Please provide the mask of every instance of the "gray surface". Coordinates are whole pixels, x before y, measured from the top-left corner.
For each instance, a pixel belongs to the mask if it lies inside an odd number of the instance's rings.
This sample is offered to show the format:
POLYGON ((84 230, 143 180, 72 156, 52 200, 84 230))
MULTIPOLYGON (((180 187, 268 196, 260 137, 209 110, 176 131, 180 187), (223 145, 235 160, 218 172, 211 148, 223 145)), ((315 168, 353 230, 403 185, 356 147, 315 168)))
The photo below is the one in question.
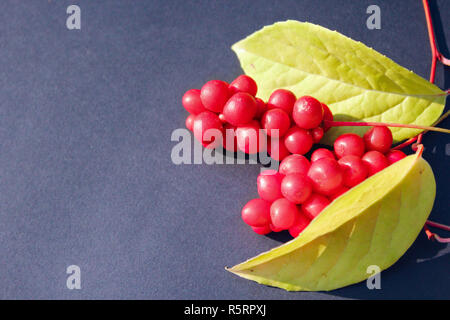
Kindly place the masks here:
MULTIPOLYGON (((241 279, 223 269, 280 243, 280 237, 263 237, 252 234, 240 219, 240 208, 256 194, 257 165, 194 165, 174 166, 170 160, 172 130, 183 126, 186 114, 180 103, 183 92, 214 78, 230 81, 242 71, 230 45, 265 25, 288 18, 317 23, 361 41, 428 79, 430 52, 421 1, 201 1, 75 1, 82 9, 82 31, 70 31, 65 28, 66 8, 73 1, 3 0, 0 4, 0 66, 0 298, 51 299, 93 298, 148 299, 308 299, 361 298, 449 298, 449 246, 429 242, 422 232, 409 251, 390 269, 382 274, 382 290, 369 291, 363 283, 329 293, 289 293, 241 279), (382 9, 382 29, 371 31, 366 28, 366 7, 377 3, 382 9), (82 290, 66 289, 66 267, 72 264, 80 265, 82 274, 82 290)), ((435 207, 431 215, 434 220, 449 224, 448 203, 448 136, 427 133, 425 157, 437 173, 438 190, 435 207)), ((433 7, 440 44, 447 56, 449 1, 440 0, 433 7)), ((436 82, 441 87, 450 88, 449 70, 439 66, 436 82)))

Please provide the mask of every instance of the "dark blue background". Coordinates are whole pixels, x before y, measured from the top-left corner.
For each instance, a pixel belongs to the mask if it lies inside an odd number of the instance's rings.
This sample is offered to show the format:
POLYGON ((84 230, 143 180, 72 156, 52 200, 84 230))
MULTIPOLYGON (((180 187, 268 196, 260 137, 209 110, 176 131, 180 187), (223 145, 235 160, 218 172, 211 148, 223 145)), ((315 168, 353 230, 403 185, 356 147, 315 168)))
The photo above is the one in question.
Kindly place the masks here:
MULTIPOLYGON (((264 237, 253 234, 240 218, 240 210, 247 201, 256 196, 257 165, 174 165, 171 161, 171 131, 183 126, 187 114, 181 105, 181 96, 187 90, 214 78, 230 81, 242 72, 238 61, 229 46, 265 25, 288 19, 313 22, 338 31, 375 49, 427 79, 431 58, 422 4, 420 0, 398 1, 255 1, 251 0, 189 1, 128 1, 2 0, 0 4, 0 209, 0 298, 51 299, 107 298, 136 299, 218 299, 433 298, 450 298, 449 246, 427 241, 423 231, 412 247, 393 267, 382 273, 382 290, 367 290, 365 282, 328 293, 290 293, 238 278, 223 269, 279 244, 283 237, 264 237), (81 6, 82 24, 80 32, 66 29, 66 9, 71 3, 81 6), (82 290, 66 289, 66 267, 72 264, 81 266, 82 290), (381 7, 382 30, 366 29, 366 9, 372 3, 381 7)), ((431 219, 450 225, 448 194, 450 142, 447 135, 430 133, 424 139, 427 148, 425 154, 436 174, 438 191, 431 219)), ((448 56, 450 1, 431 1, 441 51, 448 56)), ((450 71, 438 65, 436 83, 442 88, 450 88, 450 71)), ((448 127, 448 120, 441 125, 448 127)))

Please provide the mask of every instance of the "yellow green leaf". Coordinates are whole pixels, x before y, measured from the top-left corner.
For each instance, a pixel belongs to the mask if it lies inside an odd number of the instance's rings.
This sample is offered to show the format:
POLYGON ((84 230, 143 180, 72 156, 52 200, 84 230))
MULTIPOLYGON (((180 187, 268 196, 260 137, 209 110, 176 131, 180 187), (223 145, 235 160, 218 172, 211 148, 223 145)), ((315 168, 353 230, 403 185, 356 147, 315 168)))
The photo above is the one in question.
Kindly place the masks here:
POLYGON ((425 223, 434 203, 436 186, 432 168, 418 153, 402 159, 356 186, 335 200, 321 212, 298 237, 280 246, 233 267, 228 270, 240 276, 263 284, 282 288, 291 291, 328 291, 362 281, 372 275, 367 269, 374 264, 384 270, 396 262, 413 243, 425 223))
MULTIPOLYGON (((267 26, 233 45, 232 48, 237 55, 245 73, 254 78, 258 85, 258 96, 267 101, 271 93, 278 88, 284 88, 293 91, 297 96, 310 95, 327 104, 333 113, 336 121, 364 121, 412 124, 428 126, 433 124, 442 113, 445 103, 445 92, 416 74, 397 64, 390 59, 374 50, 337 32, 317 25, 290 20, 267 26)), ((363 127, 334 127, 324 137, 323 143, 331 144, 341 133, 352 132, 362 135, 368 129, 363 127)), ((401 128, 391 128, 395 142, 417 135, 421 130, 401 128)))

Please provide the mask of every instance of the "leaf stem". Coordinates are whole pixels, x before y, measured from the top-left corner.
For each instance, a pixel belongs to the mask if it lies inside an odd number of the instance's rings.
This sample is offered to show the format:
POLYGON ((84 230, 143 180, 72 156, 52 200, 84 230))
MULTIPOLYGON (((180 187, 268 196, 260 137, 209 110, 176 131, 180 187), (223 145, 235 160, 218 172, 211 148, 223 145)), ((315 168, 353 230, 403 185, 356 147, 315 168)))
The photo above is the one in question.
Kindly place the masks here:
POLYGON ((424 130, 431 131, 435 131, 450 134, 450 130, 448 129, 436 127, 429 126, 425 126, 410 124, 391 123, 371 122, 365 122, 343 121, 334 121, 324 120, 324 124, 329 127, 346 126, 383 126, 392 127, 407 128, 424 130))

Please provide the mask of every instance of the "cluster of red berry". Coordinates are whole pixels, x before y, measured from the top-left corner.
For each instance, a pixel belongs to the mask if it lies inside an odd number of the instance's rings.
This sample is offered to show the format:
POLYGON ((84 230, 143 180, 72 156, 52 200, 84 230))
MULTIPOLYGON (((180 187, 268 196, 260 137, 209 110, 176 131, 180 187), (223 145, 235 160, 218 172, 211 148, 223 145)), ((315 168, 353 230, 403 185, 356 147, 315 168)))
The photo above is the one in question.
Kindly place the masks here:
POLYGON ((393 140, 391 131, 386 127, 381 126, 372 128, 362 137, 352 133, 343 134, 334 141, 334 151, 323 148, 315 150, 311 155, 311 162, 303 155, 296 154, 290 155, 281 162, 278 172, 273 170, 266 170, 257 177, 257 187, 260 198, 249 201, 242 210, 242 218, 257 234, 264 234, 288 230, 292 237, 297 237, 319 213, 335 199, 370 176, 399 160, 407 156, 399 150, 390 150, 393 140))

